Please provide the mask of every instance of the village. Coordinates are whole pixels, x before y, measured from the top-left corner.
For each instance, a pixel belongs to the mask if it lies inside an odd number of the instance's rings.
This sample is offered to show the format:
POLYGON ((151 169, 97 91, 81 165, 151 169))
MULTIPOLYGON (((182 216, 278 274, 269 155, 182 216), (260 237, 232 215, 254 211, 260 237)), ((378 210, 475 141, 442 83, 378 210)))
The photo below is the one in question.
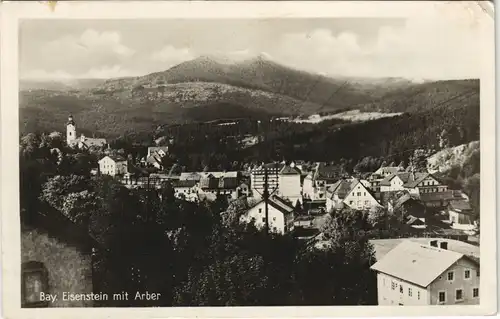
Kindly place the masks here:
MULTIPOLYGON (((386 214, 401 215, 397 225, 382 225, 380 232, 372 241, 378 261, 371 269, 377 273, 378 304, 385 305, 479 303, 479 262, 478 225, 474 219, 468 196, 461 189, 450 189, 429 172, 416 170, 411 166, 383 166, 368 174, 350 174, 324 163, 309 163, 294 160, 261 164, 244 171, 228 171, 176 172, 163 166, 162 158, 168 154, 170 147, 151 145, 139 163, 133 163, 124 157, 110 154, 103 157, 98 161, 98 166, 92 170, 92 175, 109 175, 130 189, 145 188, 159 188, 170 185, 178 199, 191 202, 214 201, 222 196, 229 201, 245 200, 249 208, 240 217, 240 223, 252 223, 258 228, 280 234, 291 234, 311 246, 321 249, 326 242, 322 238, 322 225, 325 217, 343 209, 368 212, 375 215, 386 214)), ((71 115, 67 124, 67 144, 78 148, 109 147, 105 139, 77 137, 75 123, 71 115)))

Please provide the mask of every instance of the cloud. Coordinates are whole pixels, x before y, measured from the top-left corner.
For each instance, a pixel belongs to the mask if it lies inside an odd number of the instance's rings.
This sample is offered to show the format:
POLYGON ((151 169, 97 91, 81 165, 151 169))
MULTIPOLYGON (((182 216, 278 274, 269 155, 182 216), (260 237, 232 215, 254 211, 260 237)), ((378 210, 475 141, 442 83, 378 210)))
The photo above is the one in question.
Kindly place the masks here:
POLYGON ((333 34, 331 30, 319 29, 309 32, 285 34, 279 41, 272 54, 277 61, 294 67, 316 72, 324 72, 331 75, 385 77, 383 76, 404 77, 415 79, 423 78, 432 79, 449 79, 479 77, 480 68, 479 53, 479 28, 473 26, 473 22, 459 15, 453 14, 443 16, 441 11, 418 18, 408 19, 405 25, 401 27, 381 27, 375 40, 368 42, 360 42, 356 34, 348 32, 333 34))
POLYGON ((122 65, 134 55, 135 51, 122 43, 120 33, 112 31, 105 31, 99 32, 92 29, 87 29, 80 34, 74 35, 66 35, 48 42, 41 44, 37 53, 33 58, 35 63, 30 63, 36 67, 27 70, 23 69, 23 76, 27 76, 30 73, 42 72, 43 75, 52 74, 59 77, 67 77, 66 73, 77 74, 81 74, 93 69, 99 69, 111 65, 122 65), (40 68, 46 71, 46 74, 37 69, 40 68))
POLYGON ((170 67, 175 65, 192 59, 196 57, 188 48, 177 48, 171 45, 167 45, 151 54, 150 59, 155 62, 161 62, 163 65, 163 67, 170 67))
POLYGON ((133 76, 139 75, 129 70, 125 69, 118 65, 113 66, 107 66, 92 68, 86 72, 77 74, 71 74, 65 71, 59 70, 52 71, 48 71, 40 69, 36 69, 26 73, 22 78, 24 79, 39 80, 53 80, 66 81, 76 79, 104 79, 124 77, 133 76))

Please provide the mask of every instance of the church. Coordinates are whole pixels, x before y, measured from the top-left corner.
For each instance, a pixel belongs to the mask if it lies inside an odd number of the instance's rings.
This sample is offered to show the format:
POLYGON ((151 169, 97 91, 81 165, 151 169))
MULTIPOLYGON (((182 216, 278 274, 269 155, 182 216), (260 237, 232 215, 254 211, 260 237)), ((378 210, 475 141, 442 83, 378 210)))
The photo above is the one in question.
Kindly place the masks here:
POLYGON ((106 139, 100 138, 89 138, 84 136, 82 133, 79 139, 77 136, 76 129, 76 125, 72 115, 69 115, 67 125, 66 131, 67 135, 67 145, 71 147, 77 147, 80 149, 88 149, 91 147, 103 147, 107 145, 106 139))

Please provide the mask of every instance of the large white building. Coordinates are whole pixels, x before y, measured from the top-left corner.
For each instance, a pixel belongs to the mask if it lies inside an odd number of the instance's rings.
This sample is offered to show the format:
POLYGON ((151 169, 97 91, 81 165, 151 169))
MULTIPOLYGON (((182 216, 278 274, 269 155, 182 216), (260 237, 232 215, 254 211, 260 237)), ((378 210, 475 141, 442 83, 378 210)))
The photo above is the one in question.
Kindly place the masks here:
POLYGON ((122 175, 127 174, 128 170, 127 160, 120 156, 105 156, 98 162, 99 166, 99 170, 101 174, 113 176, 122 175))
POLYGON ((479 304, 480 284, 479 262, 476 258, 454 251, 448 250, 446 244, 438 248, 437 240, 433 240, 427 245, 416 243, 409 240, 405 240, 389 252, 371 267, 377 274, 378 304, 387 306, 408 305, 452 305, 461 304, 468 305, 479 304))
POLYGON ((283 198, 289 200, 295 206, 297 202, 302 203, 301 173, 299 169, 293 164, 283 166, 278 175, 278 195, 283 198))

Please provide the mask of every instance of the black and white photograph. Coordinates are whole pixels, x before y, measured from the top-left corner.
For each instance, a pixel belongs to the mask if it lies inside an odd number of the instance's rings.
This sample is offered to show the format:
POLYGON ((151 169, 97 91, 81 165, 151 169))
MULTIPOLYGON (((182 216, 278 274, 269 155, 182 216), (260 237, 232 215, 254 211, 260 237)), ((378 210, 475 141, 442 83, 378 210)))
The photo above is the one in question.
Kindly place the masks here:
POLYGON ((3 211, 2 219, 19 220, 7 226, 17 238, 12 241, 18 286, 10 299, 21 308, 88 308, 282 307, 347 306, 392 306, 401 314, 457 306, 456 313, 467 313, 467 306, 479 306, 496 299, 495 223, 494 120, 493 77, 487 72, 494 67, 492 56, 493 38, 484 34, 494 19, 467 8, 472 2, 426 4, 430 11, 420 16, 408 9, 404 15, 315 16, 287 13, 258 17, 265 3, 248 15, 207 13, 192 3, 193 16, 113 17, 62 18, 64 13, 84 10, 85 4, 32 4, 61 18, 18 18, 14 65, 1 62, 18 76, 2 80, 17 82, 16 104, 2 105, 3 116, 7 108, 16 115, 2 118, 2 127, 10 126, 9 151, 17 162, 2 166, 2 175, 19 179, 9 186, 18 211, 3 211), (490 122, 484 122, 484 112, 490 113, 490 122))

